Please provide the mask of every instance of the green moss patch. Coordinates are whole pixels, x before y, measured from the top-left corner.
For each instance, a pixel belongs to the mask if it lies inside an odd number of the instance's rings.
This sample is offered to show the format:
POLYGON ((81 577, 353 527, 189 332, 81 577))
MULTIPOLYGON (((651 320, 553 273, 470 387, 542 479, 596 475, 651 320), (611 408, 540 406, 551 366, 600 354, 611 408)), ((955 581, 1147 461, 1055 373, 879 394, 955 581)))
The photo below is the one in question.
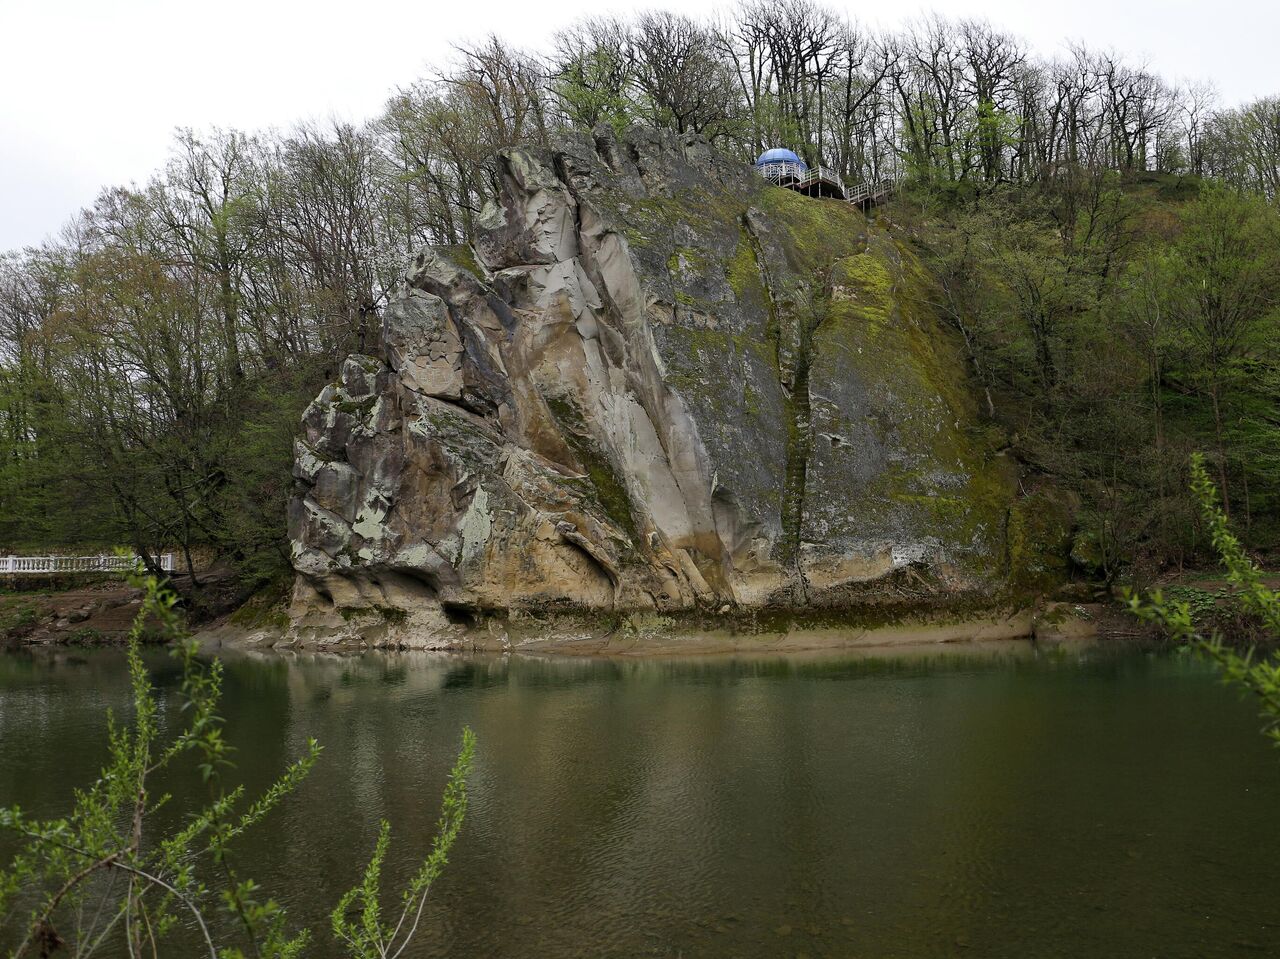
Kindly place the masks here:
POLYGON ((585 424, 579 410, 566 396, 552 396, 546 398, 547 405, 560 426, 562 435, 585 469, 595 501, 602 513, 634 543, 641 542, 629 493, 605 454, 586 432, 585 424))

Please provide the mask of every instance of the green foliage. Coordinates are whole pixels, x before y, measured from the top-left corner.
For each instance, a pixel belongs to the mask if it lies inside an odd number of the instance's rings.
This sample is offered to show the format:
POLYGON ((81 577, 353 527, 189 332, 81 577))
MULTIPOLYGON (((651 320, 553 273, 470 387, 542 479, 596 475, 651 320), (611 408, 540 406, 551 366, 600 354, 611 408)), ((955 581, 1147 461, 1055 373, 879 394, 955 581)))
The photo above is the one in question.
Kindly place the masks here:
POLYGON ((1228 589, 1223 588, 1208 590, 1189 585, 1175 585, 1163 590, 1164 597, 1173 604, 1184 605, 1188 611, 1194 624, 1203 624, 1214 616, 1222 602, 1230 599, 1232 595, 1228 589))
MULTIPOLYGON (((135 576, 144 600, 131 632, 126 655, 132 690, 132 721, 123 725, 108 713, 109 758, 98 779, 76 792, 69 815, 41 821, 17 807, 0 808, 0 827, 20 835, 24 845, 0 876, 0 915, 23 936, 9 957, 46 956, 65 946, 77 956, 93 956, 125 946, 129 955, 168 953, 184 925, 198 937, 197 953, 216 959, 295 959, 311 941, 311 931, 291 929, 285 909, 234 867, 234 845, 262 822, 303 783, 322 752, 315 740, 267 789, 253 798, 227 780, 233 749, 223 736, 223 718, 217 713, 223 673, 220 661, 202 664, 193 641, 183 638, 174 595, 149 576, 135 576), (184 724, 168 742, 161 737, 160 706, 140 651, 144 632, 168 635, 181 666, 184 724), (195 797, 152 794, 155 777, 183 764, 197 772, 205 796, 168 831, 158 831, 156 813, 166 807, 188 808, 195 797)), ((404 917, 395 927, 378 926, 378 875, 389 844, 389 824, 383 823, 379 844, 361 885, 344 896, 334 915, 334 930, 354 958, 398 956, 413 936, 430 888, 440 874, 461 828, 467 805, 466 782, 474 754, 474 735, 465 728, 462 751, 448 781, 439 831, 429 854, 403 893, 404 917), (376 934, 343 935, 346 906, 361 902, 376 934)))
MULTIPOLYGON (((622 171, 668 177, 655 152, 674 145, 701 166, 699 133, 731 160, 752 161, 763 148, 786 145, 850 183, 904 175, 909 186, 876 214, 923 246, 943 289, 935 305, 960 329, 988 409, 1011 438, 1017 458, 1081 494, 1104 578, 1137 561, 1156 566, 1193 557, 1197 544, 1181 473, 1190 448, 1211 449, 1224 504, 1250 543, 1280 543, 1276 336, 1277 216, 1280 99, 1219 110, 1205 89, 1164 83, 1144 68, 1077 47, 1062 62, 1040 62, 1014 38, 981 21, 929 17, 900 32, 876 35, 815 4, 749 0, 713 23, 662 11, 586 18, 560 31, 544 56, 492 36, 397 93, 368 124, 298 125, 283 134, 179 131, 170 162, 143 186, 106 190, 59 242, 0 257, 0 547, 36 551, 116 545, 217 556, 232 563, 250 590, 289 568, 284 528, 292 438, 301 411, 349 353, 376 351, 379 316, 409 256, 427 243, 451 247, 471 269, 479 215, 506 179, 495 153, 517 144, 550 148, 561 141, 622 171), (636 122, 661 128, 669 140, 626 132, 636 122)), ((860 211, 781 190, 759 190, 759 205, 789 213, 788 255, 813 263, 853 255, 863 227, 860 211)), ((762 296, 753 250, 744 244, 729 276, 737 297, 762 296)), ((671 204, 664 186, 629 202, 635 212, 671 204)), ((793 341, 815 315, 806 295, 784 338, 793 341)), ((654 231, 633 216, 628 241, 640 247, 654 231)), ((678 288, 676 302, 704 310, 690 289, 678 288)), ((676 265, 696 275, 698 258, 687 250, 676 265)), ((612 188, 590 192, 607 206, 612 188)))
POLYGON ((29 600, 20 596, 0 598, 0 637, 19 635, 30 630, 38 622, 39 608, 29 600))
POLYGON ((1104 173, 1071 184, 995 187, 974 198, 902 216, 918 236, 926 265, 937 281, 937 296, 929 304, 959 330, 989 413, 1008 433, 1017 458, 1081 497, 1077 534, 1083 570, 1109 583, 1129 571, 1197 561, 1205 542, 1184 480, 1186 458, 1193 448, 1208 449, 1225 505, 1251 546, 1271 547, 1280 541, 1280 467, 1274 411, 1280 399, 1280 360, 1271 345, 1280 329, 1280 219, 1267 203, 1207 186, 1170 200, 1165 189, 1173 178, 1151 176, 1135 184, 1104 173))
POLYGON ((461 751, 450 774, 444 795, 442 811, 431 850, 417 872, 409 881, 401 895, 401 907, 394 925, 383 920, 380 888, 382 867, 390 844, 390 822, 382 821, 374 852, 367 866, 361 883, 343 896, 331 914, 332 931, 337 939, 345 944, 351 959, 385 959, 399 955, 416 932, 430 887, 439 877, 448 861, 448 855, 459 833, 467 807, 466 780, 473 764, 475 741, 473 733, 466 728, 461 751))
POLYGON ((1036 491, 1018 501, 1009 512, 1006 533, 1009 584, 1014 590, 1029 595, 1040 595, 1065 580, 1067 574, 1066 563, 1074 510, 1073 497, 1051 487, 1036 491))
MULTIPOLYGON (((1133 594, 1129 598, 1130 609, 1141 618, 1160 625, 1176 641, 1190 646, 1214 662, 1221 668, 1225 680, 1254 695, 1261 706, 1265 734, 1280 748, 1280 655, 1261 656, 1253 649, 1242 652, 1228 645, 1217 629, 1206 633, 1199 624, 1208 610, 1202 600, 1198 603, 1182 598, 1166 597, 1158 591, 1144 599, 1133 594)), ((1192 489, 1199 503, 1215 549, 1225 569, 1231 588, 1230 596, 1246 612, 1257 619, 1272 641, 1280 641, 1280 594, 1264 585, 1260 572, 1231 530, 1227 516, 1221 507, 1204 457, 1196 453, 1192 461, 1192 489)))
POLYGON ((590 44, 566 36, 562 41, 563 53, 552 82, 552 90, 567 115, 584 128, 591 129, 605 122, 619 134, 633 119, 628 96, 633 79, 627 56, 617 45, 604 43, 590 44))
POLYGON ((1212 437, 1213 461, 1220 493, 1228 513, 1239 498, 1251 470, 1249 453, 1275 434, 1268 415, 1246 418, 1241 414, 1258 391, 1260 376, 1275 375, 1269 348, 1280 322, 1280 219, 1264 202, 1220 189, 1204 190, 1200 201, 1184 207, 1181 233, 1168 252, 1162 295, 1171 322, 1168 346, 1171 362, 1170 376, 1182 393, 1198 397, 1202 432, 1212 437))

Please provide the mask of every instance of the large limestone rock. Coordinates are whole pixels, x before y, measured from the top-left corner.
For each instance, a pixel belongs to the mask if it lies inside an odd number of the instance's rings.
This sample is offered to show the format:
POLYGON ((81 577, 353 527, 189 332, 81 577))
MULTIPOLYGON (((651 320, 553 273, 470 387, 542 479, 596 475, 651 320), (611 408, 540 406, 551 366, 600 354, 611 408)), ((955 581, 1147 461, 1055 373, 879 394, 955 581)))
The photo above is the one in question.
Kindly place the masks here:
POLYGON ((1007 580, 1005 537, 1017 476, 991 430, 980 427, 957 343, 929 312, 930 284, 903 244, 852 207, 766 185, 748 169, 719 158, 702 141, 639 130, 618 141, 607 134, 551 152, 512 149, 501 154, 501 201, 485 211, 474 250, 424 250, 412 264, 384 314, 380 356, 353 356, 306 412, 297 449, 290 535, 298 578, 294 607, 298 635, 440 646, 465 640, 468 630, 502 630, 512 617, 565 613, 821 608, 992 594, 1007 580))

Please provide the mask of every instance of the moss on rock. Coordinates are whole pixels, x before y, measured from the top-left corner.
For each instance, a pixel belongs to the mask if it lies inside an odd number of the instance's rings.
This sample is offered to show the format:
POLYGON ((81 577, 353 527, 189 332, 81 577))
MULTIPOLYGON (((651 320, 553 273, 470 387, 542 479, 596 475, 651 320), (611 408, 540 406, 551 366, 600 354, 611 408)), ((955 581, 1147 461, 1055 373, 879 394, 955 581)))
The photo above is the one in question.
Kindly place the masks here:
POLYGON ((1049 484, 1014 502, 1009 511, 1007 537, 1007 578, 1009 587, 1015 594, 1038 595, 1053 589, 1068 577, 1073 534, 1079 501, 1075 495, 1049 484))

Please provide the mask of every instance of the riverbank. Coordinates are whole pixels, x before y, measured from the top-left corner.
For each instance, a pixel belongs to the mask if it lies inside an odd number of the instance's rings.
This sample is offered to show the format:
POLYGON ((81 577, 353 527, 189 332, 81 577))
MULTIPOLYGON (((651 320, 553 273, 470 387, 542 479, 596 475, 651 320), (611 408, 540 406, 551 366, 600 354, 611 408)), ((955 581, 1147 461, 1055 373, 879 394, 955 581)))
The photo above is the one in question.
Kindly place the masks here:
MULTIPOLYGON (((61 573, 43 577, 11 578, 0 584, 0 646, 77 645, 123 645, 141 608, 142 592, 115 574, 91 573, 61 573)), ((199 570, 200 587, 193 590, 189 576, 177 573, 168 581, 181 598, 189 628, 196 630, 222 621, 229 615, 263 602, 270 604, 281 602, 286 594, 283 590, 251 596, 237 581, 231 569, 215 567, 199 570)))
POLYGON ((370 649, 522 653, 543 655, 636 658, 737 654, 813 652, 1027 640, 1043 643, 1150 638, 1150 634, 1115 604, 1049 603, 1035 609, 960 615, 941 612, 869 623, 843 618, 723 616, 685 619, 657 616, 634 616, 594 622, 571 616, 503 618, 460 631, 451 639, 416 642, 401 632, 372 631, 358 640, 308 641, 273 624, 247 625, 227 619, 199 631, 198 638, 208 648, 306 650, 351 653, 370 649))
MULTIPOLYGON (((1134 620, 1119 601, 1070 602, 1052 601, 1019 610, 948 609, 878 614, 807 611, 704 612, 675 617, 652 615, 514 615, 472 623, 445 639, 416 640, 393 622, 376 622, 369 628, 334 638, 292 631, 278 591, 254 597, 232 613, 193 622, 191 627, 202 643, 211 648, 313 649, 344 653, 373 649, 418 649, 457 652, 519 652, 569 656, 647 657, 868 649, 898 646, 976 643, 1023 639, 1046 643, 1074 640, 1117 641, 1154 638, 1153 631, 1134 620)), ((97 581, 64 588, 0 592, 0 645, 107 645, 123 643, 140 607, 139 592, 121 581, 97 581)), ((1205 571, 1160 584, 1168 597, 1190 601, 1194 609, 1223 606, 1227 590, 1205 571)), ((1244 642, 1253 641, 1247 630, 1224 622, 1244 642)))
POLYGON ((141 609, 141 591, 119 580, 97 579, 61 588, 9 590, 0 593, 0 644, 26 645, 122 643, 141 609))

